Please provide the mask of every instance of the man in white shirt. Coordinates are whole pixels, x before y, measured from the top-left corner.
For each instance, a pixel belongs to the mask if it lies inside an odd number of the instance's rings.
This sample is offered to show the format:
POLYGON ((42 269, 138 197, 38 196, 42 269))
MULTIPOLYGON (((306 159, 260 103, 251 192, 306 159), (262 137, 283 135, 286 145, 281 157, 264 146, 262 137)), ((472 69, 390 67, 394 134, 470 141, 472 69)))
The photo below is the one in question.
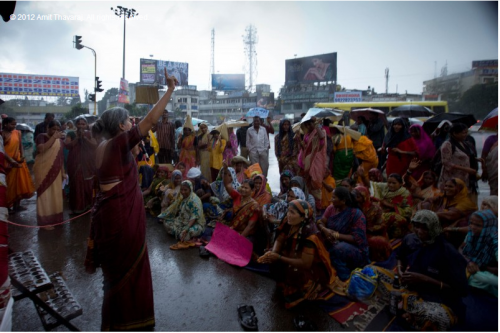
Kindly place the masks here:
POLYGON ((264 175, 267 179, 268 170, 269 166, 269 140, 267 132, 265 128, 260 126, 261 122, 260 118, 257 116, 253 118, 253 126, 247 130, 246 139, 246 143, 249 154, 250 161, 252 164, 259 163, 264 175))

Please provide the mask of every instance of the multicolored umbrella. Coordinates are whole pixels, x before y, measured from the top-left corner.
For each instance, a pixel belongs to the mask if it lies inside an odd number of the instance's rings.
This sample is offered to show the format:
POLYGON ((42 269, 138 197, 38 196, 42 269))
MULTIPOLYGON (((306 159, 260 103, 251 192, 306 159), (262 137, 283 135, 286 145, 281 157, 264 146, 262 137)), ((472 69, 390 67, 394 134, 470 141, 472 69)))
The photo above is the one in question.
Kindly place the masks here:
POLYGON ((479 130, 493 131, 497 131, 498 129, 498 108, 496 108, 490 112, 484 119, 481 126, 480 126, 479 130))

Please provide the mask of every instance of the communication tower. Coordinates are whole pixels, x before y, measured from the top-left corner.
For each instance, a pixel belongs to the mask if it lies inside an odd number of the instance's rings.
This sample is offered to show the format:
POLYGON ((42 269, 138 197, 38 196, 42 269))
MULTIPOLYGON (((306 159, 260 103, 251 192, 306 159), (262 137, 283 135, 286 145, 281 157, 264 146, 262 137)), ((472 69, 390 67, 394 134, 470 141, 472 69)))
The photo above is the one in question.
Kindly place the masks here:
POLYGON ((389 73, 389 68, 386 68, 385 70, 386 86, 385 93, 388 94, 388 89, 389 73))
POLYGON ((212 80, 212 74, 215 74, 215 69, 214 56, 215 50, 214 46, 215 36, 215 31, 213 28, 211 31, 211 54, 210 67, 210 71, 209 86, 211 86, 212 80))
POLYGON ((246 34, 242 36, 244 45, 245 57, 246 57, 245 66, 247 90, 250 92, 254 92, 254 86, 257 75, 257 54, 255 46, 258 42, 257 29, 252 25, 246 26, 245 32, 246 34))

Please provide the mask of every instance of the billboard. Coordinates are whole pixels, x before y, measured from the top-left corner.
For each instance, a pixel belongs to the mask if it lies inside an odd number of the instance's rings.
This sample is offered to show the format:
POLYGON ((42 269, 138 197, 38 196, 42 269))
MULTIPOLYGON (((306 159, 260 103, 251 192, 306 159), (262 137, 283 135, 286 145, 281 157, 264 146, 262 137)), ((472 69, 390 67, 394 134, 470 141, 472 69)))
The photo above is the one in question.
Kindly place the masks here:
POLYGON ((347 103, 358 102, 362 102, 362 92, 360 91, 353 91, 349 92, 335 92, 334 95, 334 102, 342 102, 347 103))
POLYGON ((54 75, 26 74, 10 73, 0 73, 0 94, 7 95, 21 95, 44 96, 54 96, 75 97, 79 96, 79 77, 73 77, 54 75))
POLYGON ((257 104, 256 102, 257 107, 261 107, 266 109, 273 108, 274 108, 274 93, 270 92, 267 92, 257 91, 257 104))
POLYGON ((118 103, 130 104, 129 95, 129 86, 128 81, 122 78, 121 80, 120 78, 120 87, 118 99, 118 103))
POLYGON ((178 81, 180 86, 188 86, 188 63, 175 62, 171 61, 156 60, 152 59, 146 59, 140 58, 140 82, 148 84, 158 84, 165 85, 164 68, 166 68, 169 76, 175 76, 178 81))
POLYGON ((286 73, 286 77, 285 79, 287 84, 291 84, 305 82, 314 82, 337 81, 337 52, 332 53, 307 57, 291 59, 286 60, 285 69, 286 73))
POLYGON ((245 90, 245 74, 212 74, 212 90, 226 91, 239 90, 245 90))

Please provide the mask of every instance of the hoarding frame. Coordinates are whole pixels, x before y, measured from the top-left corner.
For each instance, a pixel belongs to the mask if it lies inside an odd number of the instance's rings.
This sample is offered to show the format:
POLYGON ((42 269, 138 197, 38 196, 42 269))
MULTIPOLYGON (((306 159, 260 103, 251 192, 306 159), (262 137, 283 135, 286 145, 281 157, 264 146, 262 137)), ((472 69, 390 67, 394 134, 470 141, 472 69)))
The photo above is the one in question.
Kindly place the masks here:
POLYGON ((337 52, 322 54, 299 58, 289 59, 285 60, 285 84, 288 85, 292 84, 305 83, 337 81, 337 52), (327 64, 326 69, 322 64, 327 64), (313 62, 314 59, 318 59, 317 60, 313 62))
POLYGON ((211 74, 211 82, 212 90, 219 91, 238 91, 245 90, 245 74, 211 74))
POLYGON ((79 77, 64 76, 58 75, 24 74, 18 73, 0 73, 0 95, 36 96, 63 97, 79 97, 79 77))

